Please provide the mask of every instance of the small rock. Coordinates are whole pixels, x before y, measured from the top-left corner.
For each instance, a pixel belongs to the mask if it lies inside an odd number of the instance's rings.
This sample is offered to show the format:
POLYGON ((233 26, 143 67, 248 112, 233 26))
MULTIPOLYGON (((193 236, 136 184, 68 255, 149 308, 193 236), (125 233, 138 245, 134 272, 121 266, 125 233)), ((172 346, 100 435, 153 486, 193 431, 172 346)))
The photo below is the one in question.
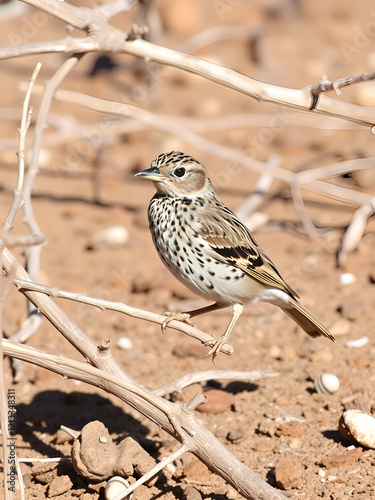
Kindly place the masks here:
POLYGON ((246 431, 245 429, 241 427, 237 427, 237 428, 231 430, 228 435, 227 437, 228 441, 235 442, 237 442, 243 439, 246 435, 246 431))
POLYGON ((254 447, 254 451, 261 453, 265 453, 272 452, 274 449, 274 444, 272 440, 270 439, 260 439, 255 445, 254 447))
POLYGON ((277 396, 274 401, 277 406, 286 406, 290 404, 290 400, 282 396, 277 396))
POLYGON ((359 410, 346 410, 341 417, 339 423, 339 430, 343 437, 350 441, 370 449, 375 449, 375 418, 359 410))
POLYGON ((187 486, 183 491, 183 499, 186 500, 202 500, 202 497, 200 493, 195 487, 191 486, 187 486))
POLYGON ((277 359, 281 359, 282 356, 282 352, 279 346, 275 345, 272 345, 268 353, 271 358, 277 359))
POLYGON ((296 421, 292 421, 287 423, 282 424, 276 429, 275 433, 278 437, 283 436, 296 437, 300 437, 304 435, 307 431, 308 429, 307 425, 296 421))
POLYGON ((336 337, 344 336, 349 334, 352 330, 352 326, 351 322, 346 319, 342 318, 340 318, 333 323, 330 328, 330 332, 336 337))
POLYGON ((56 476, 51 483, 49 487, 48 494, 49 497, 52 497, 60 495, 68 491, 72 488, 73 484, 69 476, 65 475, 61 476, 56 476))
MULTIPOLYGON (((128 436, 120 442, 117 448, 117 457, 116 464, 113 471, 115 475, 124 476, 128 476, 133 474, 133 468, 140 477, 141 477, 151 470, 156 466, 156 462, 142 446, 130 436, 128 436)), ((159 478, 160 473, 150 478, 145 484, 149 487, 153 486, 159 478)))
POLYGON ((38 468, 32 472, 32 476, 36 482, 38 482, 42 484, 50 484, 57 475, 57 463, 53 463, 55 464, 50 464, 44 465, 38 468))
POLYGON ((93 234, 90 238, 87 248, 91 250, 98 250, 108 248, 113 248, 125 245, 129 238, 129 233, 127 229, 123 226, 112 226, 99 231, 93 234))
POLYGON ((276 483, 279 488, 283 490, 289 490, 295 488, 297 488, 301 485, 303 472, 303 468, 301 463, 297 457, 292 455, 286 455, 279 459, 276 465, 275 469, 275 473, 276 483))
POLYGON ((350 273, 344 273, 340 275, 339 280, 341 284, 346 285, 352 284, 356 282, 356 276, 350 273))
POLYGON ((346 450, 343 452, 337 452, 330 455, 326 457, 321 460, 322 465, 323 465, 328 469, 345 466, 349 466, 356 462, 362 453, 362 448, 352 448, 354 449, 346 450))
POLYGON ((339 310, 344 318, 353 321, 357 320, 362 314, 364 305, 362 301, 355 299, 351 297, 345 297, 340 305, 339 310))
POLYGON ((55 443, 58 444, 65 444, 65 443, 73 440, 72 436, 71 436, 64 430, 60 429, 56 432, 55 443))
POLYGON ((183 474, 185 478, 189 480, 196 481, 204 483, 209 482, 211 477, 207 466, 197 459, 195 459, 185 466, 183 470, 183 474))
POLYGON ((216 389, 212 389, 204 392, 204 394, 208 401, 204 404, 199 406, 196 410, 204 413, 208 413, 217 414, 222 413, 228 410, 234 403, 234 399, 233 395, 224 391, 216 389))
POLYGON ((120 336, 116 341, 116 345, 119 349, 124 350, 130 350, 133 348, 133 344, 131 339, 130 338, 125 336, 120 336))
POLYGON ((289 443, 289 447, 292 449, 297 449, 301 447, 302 446, 302 442, 301 439, 296 437, 297 438, 292 438, 289 443))
POLYGON ((98 481, 107 479, 113 475, 113 470, 117 460, 117 450, 107 429, 104 424, 98 421, 94 421, 85 425, 82 429, 80 437, 74 440, 72 448, 72 461, 74 469, 78 474, 91 480, 98 481))
POLYGON ((350 348, 359 348, 363 347, 369 343, 369 338, 365 336, 358 339, 355 339, 347 341, 345 345, 350 348))

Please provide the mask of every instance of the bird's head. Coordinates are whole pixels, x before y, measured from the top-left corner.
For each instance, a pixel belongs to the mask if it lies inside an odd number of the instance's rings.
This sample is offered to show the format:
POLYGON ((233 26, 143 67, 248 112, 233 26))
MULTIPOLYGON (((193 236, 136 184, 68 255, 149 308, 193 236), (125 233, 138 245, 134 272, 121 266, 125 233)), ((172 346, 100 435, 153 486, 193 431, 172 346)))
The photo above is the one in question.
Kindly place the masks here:
POLYGON ((192 157, 176 151, 161 154, 154 159, 151 164, 151 168, 140 172, 135 175, 153 181, 158 193, 176 197, 182 196, 189 197, 199 196, 213 192, 213 189, 206 169, 202 164, 192 157))

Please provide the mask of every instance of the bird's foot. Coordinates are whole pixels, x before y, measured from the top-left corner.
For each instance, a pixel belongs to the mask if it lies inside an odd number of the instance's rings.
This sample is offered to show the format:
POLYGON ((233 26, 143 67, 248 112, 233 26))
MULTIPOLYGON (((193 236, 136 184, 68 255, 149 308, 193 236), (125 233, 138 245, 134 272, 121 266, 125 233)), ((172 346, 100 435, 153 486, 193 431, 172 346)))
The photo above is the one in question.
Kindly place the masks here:
POLYGON ((163 333, 166 328, 171 321, 175 320, 183 322, 191 326, 195 326, 195 324, 191 321, 190 317, 192 317, 187 313, 174 313, 169 311, 165 311, 164 313, 163 311, 163 315, 167 316, 167 317, 162 324, 161 327, 163 333))
POLYGON ((203 343, 203 346, 208 346, 212 348, 205 354, 204 358, 208 357, 212 355, 212 360, 213 362, 223 346, 228 342, 228 337, 224 335, 220 335, 222 336, 213 336, 213 338, 203 343))

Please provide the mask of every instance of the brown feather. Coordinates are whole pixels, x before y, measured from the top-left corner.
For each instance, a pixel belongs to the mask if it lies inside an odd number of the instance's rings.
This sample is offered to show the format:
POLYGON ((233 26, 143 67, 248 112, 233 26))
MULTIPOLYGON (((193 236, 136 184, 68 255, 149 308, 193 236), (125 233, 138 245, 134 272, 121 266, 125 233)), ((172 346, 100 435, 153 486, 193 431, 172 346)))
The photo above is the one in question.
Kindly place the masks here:
POLYGON ((216 253, 218 259, 245 272, 247 275, 261 283, 270 287, 280 289, 292 297, 298 297, 298 295, 283 279, 272 262, 258 244, 250 231, 238 218, 232 211, 230 211, 214 194, 215 202, 198 212, 197 216, 201 225, 201 229, 198 233, 211 247, 216 253))

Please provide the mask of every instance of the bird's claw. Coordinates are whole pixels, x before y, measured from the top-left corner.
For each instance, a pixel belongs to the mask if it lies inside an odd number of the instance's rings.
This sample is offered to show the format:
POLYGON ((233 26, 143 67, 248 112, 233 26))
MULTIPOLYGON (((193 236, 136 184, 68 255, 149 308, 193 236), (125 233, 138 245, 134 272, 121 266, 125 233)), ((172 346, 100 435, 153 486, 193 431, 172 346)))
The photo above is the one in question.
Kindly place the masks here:
POLYGON ((170 322, 175 320, 186 323, 187 324, 191 326, 195 327, 195 325, 190 319, 190 315, 187 313, 175 313, 168 311, 166 311, 162 314, 168 317, 162 322, 161 329, 163 333, 165 333, 164 331, 170 322))
POLYGON ((227 343, 228 339, 225 335, 221 335, 223 336, 213 336, 213 338, 203 343, 203 346, 207 346, 212 348, 205 354, 203 358, 204 358, 208 357, 212 355, 212 360, 213 362, 223 346, 227 343))

